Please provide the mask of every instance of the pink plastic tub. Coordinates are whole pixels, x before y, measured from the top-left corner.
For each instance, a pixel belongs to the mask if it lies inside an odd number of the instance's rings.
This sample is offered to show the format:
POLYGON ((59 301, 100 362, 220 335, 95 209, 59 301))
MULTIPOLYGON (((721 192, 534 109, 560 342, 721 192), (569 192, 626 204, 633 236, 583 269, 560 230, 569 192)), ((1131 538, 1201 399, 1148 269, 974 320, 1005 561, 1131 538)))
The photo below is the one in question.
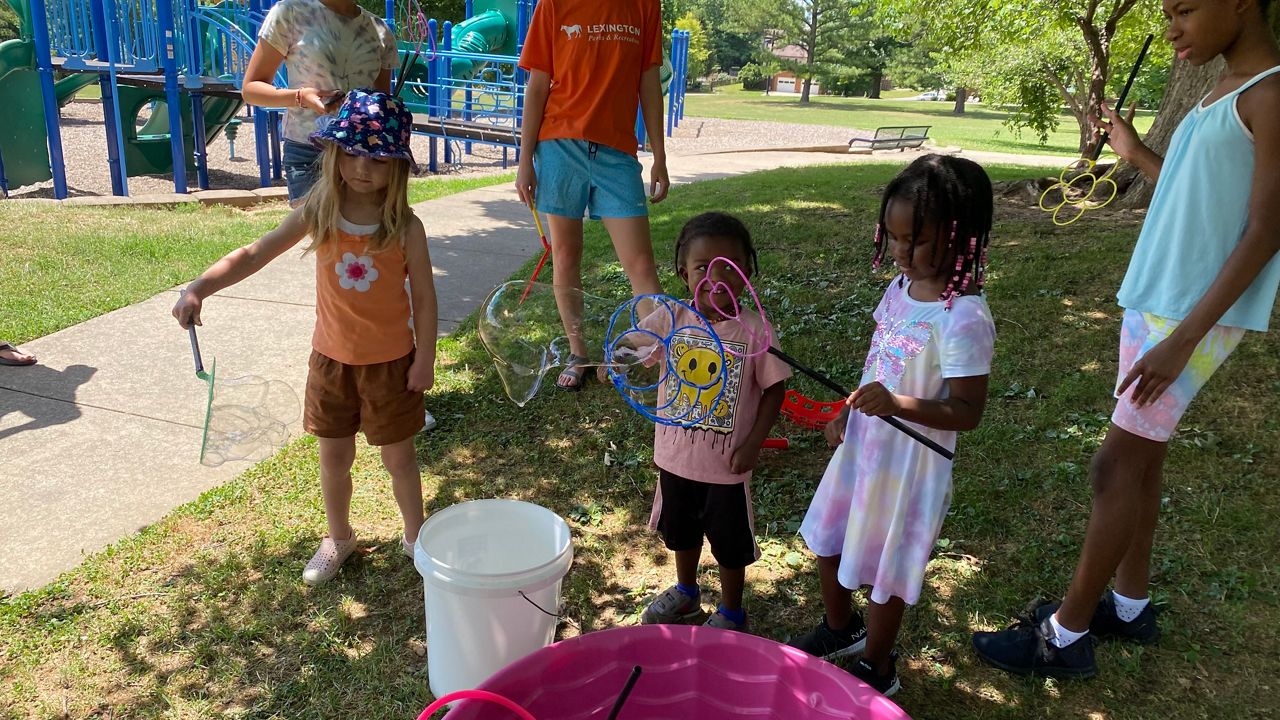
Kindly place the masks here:
MULTIPOLYGON (((760 637, 698 626, 655 625, 618 628, 596 632, 547 646, 506 667, 478 688, 511 699, 538 720, 605 720, 635 665, 644 669, 617 720, 736 720, 743 717, 793 720, 910 720, 898 706, 840 668, 794 649, 760 637)), ((447 720, 516 720, 517 714, 489 702, 462 700, 448 713, 447 720)))

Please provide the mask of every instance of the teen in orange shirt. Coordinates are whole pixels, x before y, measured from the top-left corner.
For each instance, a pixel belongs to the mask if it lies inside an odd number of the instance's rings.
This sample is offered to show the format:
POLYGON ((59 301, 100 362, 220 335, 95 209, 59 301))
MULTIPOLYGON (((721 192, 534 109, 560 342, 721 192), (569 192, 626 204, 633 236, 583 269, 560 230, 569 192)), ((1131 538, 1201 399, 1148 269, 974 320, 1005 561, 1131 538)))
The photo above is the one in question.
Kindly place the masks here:
MULTIPOLYGON (((653 257, 647 206, 634 132, 637 105, 642 111, 654 157, 648 200, 656 203, 665 198, 669 185, 662 131, 662 99, 659 75, 662 59, 660 0, 539 0, 519 63, 530 75, 526 88, 517 189, 522 202, 549 216, 555 287, 580 289, 584 213, 604 223, 635 294, 661 293, 653 257)), ((582 313, 581 294, 558 291, 557 302, 573 354, 556 384, 575 391, 582 387, 588 349, 578 327, 582 313)))

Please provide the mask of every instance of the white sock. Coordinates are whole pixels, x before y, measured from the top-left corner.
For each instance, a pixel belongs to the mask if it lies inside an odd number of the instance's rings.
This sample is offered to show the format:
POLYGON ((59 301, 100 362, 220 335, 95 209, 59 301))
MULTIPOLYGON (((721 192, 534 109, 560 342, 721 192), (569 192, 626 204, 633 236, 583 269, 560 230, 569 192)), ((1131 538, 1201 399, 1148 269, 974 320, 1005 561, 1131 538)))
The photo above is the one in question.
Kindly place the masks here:
POLYGON ((1145 608, 1150 602, 1149 598, 1134 599, 1123 595, 1113 590, 1112 592, 1117 614, 1120 619, 1124 622, 1132 622, 1145 608))
POLYGON ((1059 623, 1056 612, 1050 617, 1050 623, 1055 635, 1048 640, 1056 647, 1061 648, 1068 646, 1088 634, 1088 630, 1080 632, 1072 631, 1064 627, 1059 623))

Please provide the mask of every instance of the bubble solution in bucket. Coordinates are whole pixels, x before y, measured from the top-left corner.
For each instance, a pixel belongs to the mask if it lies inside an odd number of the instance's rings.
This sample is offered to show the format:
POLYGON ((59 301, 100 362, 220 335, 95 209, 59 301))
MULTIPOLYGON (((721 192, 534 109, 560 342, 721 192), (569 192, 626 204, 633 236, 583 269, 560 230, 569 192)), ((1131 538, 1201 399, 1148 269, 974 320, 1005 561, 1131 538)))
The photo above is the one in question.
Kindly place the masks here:
POLYGON ((500 669, 552 643, 559 605, 561 584, 573 557, 568 526, 562 518, 539 505, 513 500, 493 499, 459 503, 431 516, 420 530, 415 550, 415 566, 424 579, 429 681, 432 694, 439 697, 458 690, 474 688, 500 669))
MULTIPOLYGON (((911 720, 897 705, 843 669, 772 640, 737 632, 697 626, 645 625, 604 630, 565 640, 526 656, 485 681, 478 689, 507 698, 537 720, 605 720, 635 665, 644 669, 619 716, 620 720, 737 720, 748 718, 775 720, 911 720)), ((461 699, 447 715, 448 720, 514 720, 517 716, 508 709, 461 699)))

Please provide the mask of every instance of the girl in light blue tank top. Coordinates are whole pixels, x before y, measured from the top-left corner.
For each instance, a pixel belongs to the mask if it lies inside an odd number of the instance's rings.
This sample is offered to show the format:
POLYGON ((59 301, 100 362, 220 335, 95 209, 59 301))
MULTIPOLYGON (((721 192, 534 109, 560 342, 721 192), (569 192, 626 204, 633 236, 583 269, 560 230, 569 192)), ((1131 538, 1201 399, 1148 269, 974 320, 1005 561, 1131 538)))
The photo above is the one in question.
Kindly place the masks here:
MULTIPOLYGON (((1260 72, 1235 89, 1210 102, 1213 93, 1190 110, 1174 133, 1163 162, 1149 212, 1118 295, 1121 307, 1181 321, 1195 308, 1242 239, 1247 228, 1255 174, 1254 137, 1239 113, 1238 101, 1243 93, 1280 71, 1278 66, 1260 72)), ((1280 258, 1272 257, 1258 276, 1218 320, 1217 324, 1265 332, 1280 281, 1280 258)))
POLYGON ((1162 493, 1162 469, 1170 436, 1191 400, 1231 353, 1247 330, 1266 331, 1280 282, 1280 53, 1266 19, 1271 0, 1162 0, 1169 27, 1165 35, 1180 59, 1200 67, 1222 54, 1228 68, 1214 89, 1183 118, 1163 158, 1142 144, 1129 121, 1104 105, 1112 146, 1118 155, 1158 182, 1151 205, 1117 298, 1124 309, 1116 408, 1110 429, 1090 468, 1095 499, 1082 554, 1064 601, 1039 607, 1031 620, 1001 632, 978 632, 973 637, 975 652, 987 663, 1010 672, 1060 678, 1088 678, 1097 673, 1091 634, 1145 644, 1157 641, 1160 631, 1148 598, 1150 556, 1162 493), (1114 590, 1103 594, 1114 577, 1114 590))

